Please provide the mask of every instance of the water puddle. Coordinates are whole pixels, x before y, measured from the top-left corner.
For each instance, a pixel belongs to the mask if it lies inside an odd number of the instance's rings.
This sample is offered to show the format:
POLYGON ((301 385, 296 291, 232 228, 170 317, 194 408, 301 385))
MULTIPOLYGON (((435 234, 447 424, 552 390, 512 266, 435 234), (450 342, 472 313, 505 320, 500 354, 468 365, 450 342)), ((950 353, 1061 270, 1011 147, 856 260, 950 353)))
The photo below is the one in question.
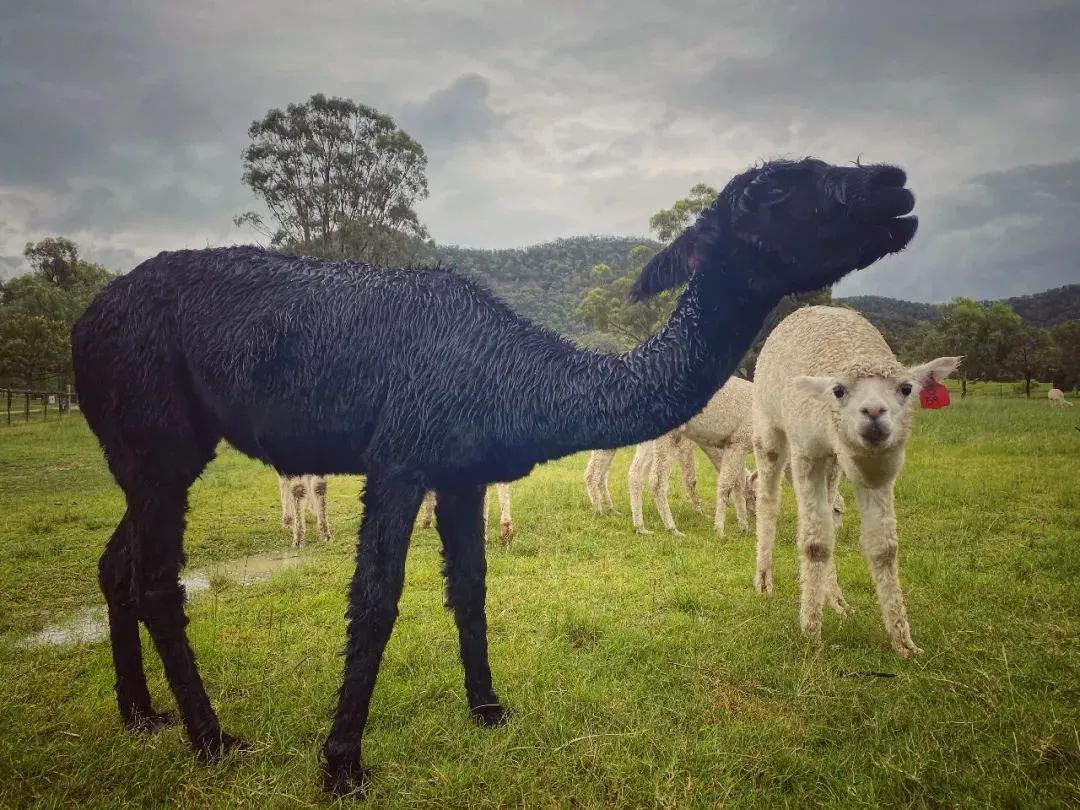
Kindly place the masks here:
MULTIPOLYGON (((278 572, 297 566, 305 559, 304 555, 279 551, 252 555, 225 562, 212 564, 203 569, 195 569, 186 573, 181 579, 189 599, 210 589, 212 581, 225 581, 242 586, 246 586, 265 581, 278 572)), ((37 633, 24 639, 22 645, 27 647, 44 646, 59 646, 94 643, 105 638, 108 631, 107 613, 104 604, 84 608, 68 619, 46 627, 37 633)))

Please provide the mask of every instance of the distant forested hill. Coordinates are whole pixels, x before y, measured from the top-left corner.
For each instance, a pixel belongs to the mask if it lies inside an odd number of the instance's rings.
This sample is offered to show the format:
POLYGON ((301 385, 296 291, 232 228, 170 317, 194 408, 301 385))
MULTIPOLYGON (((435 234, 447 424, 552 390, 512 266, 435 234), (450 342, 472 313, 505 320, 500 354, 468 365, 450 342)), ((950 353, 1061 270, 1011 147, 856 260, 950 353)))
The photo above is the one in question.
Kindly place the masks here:
MULTIPOLYGON (((591 266, 603 262, 619 273, 625 268, 628 251, 638 244, 648 244, 659 250, 660 244, 645 238, 625 237, 579 236, 517 249, 490 250, 437 245, 430 249, 432 258, 478 278, 522 314, 561 333, 581 339, 587 338, 586 327, 575 317, 575 310, 585 293, 593 284, 590 274, 591 266)), ((854 296, 834 299, 835 304, 850 306, 863 314, 887 335, 892 345, 903 345, 916 337, 923 328, 940 318, 938 305, 876 296, 854 296)), ((1080 284, 1073 284, 1033 295, 1004 299, 1028 323, 1045 327, 1080 318, 1080 284)))
MULTIPOLYGON (((863 314, 888 337, 897 339, 889 341, 891 345, 904 345, 916 337, 922 328, 939 320, 940 313, 937 305, 907 301, 877 296, 855 296, 844 298, 834 299, 835 303, 847 305, 863 314)), ((1049 327, 1071 320, 1080 319, 1080 283, 1057 288, 1033 295, 1003 299, 1027 324, 1049 327)))
POLYGON ((1080 319, 1080 283, 1047 290, 1036 294, 1004 299, 1008 305, 1028 323, 1044 327, 1050 327, 1066 321, 1080 319))
POLYGON ((935 323, 941 318, 937 305, 876 296, 854 296, 834 299, 835 304, 849 306, 862 314, 889 338, 889 343, 894 349, 915 339, 926 325, 935 323))
POLYGON ((520 313, 563 334, 582 338, 587 328, 574 316, 577 306, 592 283, 590 273, 592 266, 603 262, 617 272, 624 271, 629 251, 637 244, 649 244, 659 250, 660 244, 645 238, 582 236, 563 239, 524 248, 491 250, 438 245, 432 249, 432 258, 479 279, 520 313))

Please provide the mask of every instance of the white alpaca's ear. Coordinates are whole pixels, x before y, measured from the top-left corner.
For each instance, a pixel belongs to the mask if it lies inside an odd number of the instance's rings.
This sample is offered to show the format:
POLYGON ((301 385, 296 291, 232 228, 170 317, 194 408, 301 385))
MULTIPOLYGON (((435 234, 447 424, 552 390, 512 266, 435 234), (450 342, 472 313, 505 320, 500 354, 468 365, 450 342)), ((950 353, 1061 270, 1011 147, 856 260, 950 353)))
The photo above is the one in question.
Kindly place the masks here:
POLYGON ((960 364, 962 356, 954 357, 940 357, 926 363, 908 368, 907 373, 921 386, 925 387, 933 381, 940 382, 956 371, 960 364))
POLYGON ((836 378, 825 376, 798 376, 793 379, 793 384, 799 389, 809 394, 820 396, 830 393, 833 388, 839 383, 836 378))

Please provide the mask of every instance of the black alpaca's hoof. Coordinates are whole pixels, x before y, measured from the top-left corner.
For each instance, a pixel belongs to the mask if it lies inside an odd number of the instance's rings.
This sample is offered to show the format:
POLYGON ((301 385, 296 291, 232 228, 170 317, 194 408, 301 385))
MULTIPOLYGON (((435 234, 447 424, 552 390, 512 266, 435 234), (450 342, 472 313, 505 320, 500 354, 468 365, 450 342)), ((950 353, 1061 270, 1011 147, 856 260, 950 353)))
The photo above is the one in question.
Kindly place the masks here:
POLYGON ((252 750, 250 745, 242 739, 234 737, 223 732, 219 732, 215 735, 209 735, 197 741, 192 744, 196 757, 200 762, 207 763, 217 762, 229 752, 234 751, 241 753, 246 753, 252 750))
POLYGON ((323 787, 326 792, 338 798, 366 799, 368 787, 371 781, 370 771, 366 769, 358 762, 332 766, 324 762, 322 766, 322 775, 323 787))
POLYGON ((149 734, 155 734, 176 722, 177 718, 175 713, 171 711, 157 713, 152 712, 135 712, 130 717, 124 718, 125 725, 137 732, 149 734))
POLYGON ((476 723, 483 727, 495 727, 503 725, 513 716, 511 710, 497 703, 492 703, 471 707, 470 711, 476 723))

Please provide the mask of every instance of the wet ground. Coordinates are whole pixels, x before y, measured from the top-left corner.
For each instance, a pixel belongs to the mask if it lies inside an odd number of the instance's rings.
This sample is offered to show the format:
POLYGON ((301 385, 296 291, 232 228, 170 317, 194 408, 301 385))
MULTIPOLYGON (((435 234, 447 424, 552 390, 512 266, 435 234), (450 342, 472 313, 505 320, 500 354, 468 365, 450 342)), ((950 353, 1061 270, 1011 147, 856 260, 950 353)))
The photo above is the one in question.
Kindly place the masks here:
MULTIPOLYGON (((209 590, 212 579, 226 580, 242 587, 264 581, 276 573, 296 566, 303 562, 305 556, 295 552, 276 551, 251 555, 189 571, 181 579, 189 599, 209 590)), ((106 607, 102 604, 84 608, 76 614, 49 626, 23 640, 25 646, 58 646, 93 643, 105 639, 108 629, 106 607)))

